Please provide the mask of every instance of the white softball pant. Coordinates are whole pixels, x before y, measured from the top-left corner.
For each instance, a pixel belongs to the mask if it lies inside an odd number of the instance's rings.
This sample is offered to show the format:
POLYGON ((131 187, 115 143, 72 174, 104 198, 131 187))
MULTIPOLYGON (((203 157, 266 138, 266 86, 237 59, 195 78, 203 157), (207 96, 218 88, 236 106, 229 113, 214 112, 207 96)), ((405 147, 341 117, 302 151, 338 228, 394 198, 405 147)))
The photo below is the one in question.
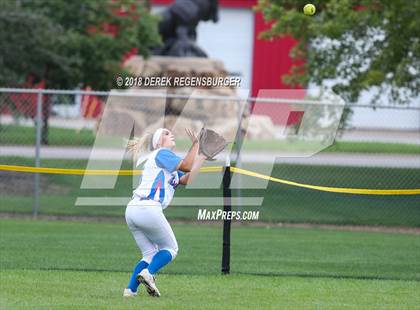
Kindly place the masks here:
POLYGON ((163 210, 160 203, 148 200, 141 200, 133 199, 127 206, 125 216, 127 224, 143 256, 142 260, 148 263, 150 263, 154 255, 160 250, 168 250, 174 260, 178 252, 178 245, 174 234, 171 227, 163 213, 163 210))

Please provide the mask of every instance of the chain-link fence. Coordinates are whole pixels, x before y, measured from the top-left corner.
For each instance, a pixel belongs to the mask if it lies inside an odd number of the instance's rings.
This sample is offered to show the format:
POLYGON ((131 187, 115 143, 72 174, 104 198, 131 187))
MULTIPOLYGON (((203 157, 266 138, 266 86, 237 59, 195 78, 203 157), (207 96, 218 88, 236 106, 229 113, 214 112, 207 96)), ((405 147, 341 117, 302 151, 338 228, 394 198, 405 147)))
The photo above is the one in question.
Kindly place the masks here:
MULTIPOLYGON (((420 195, 401 195, 353 194, 350 189, 415 189, 420 187, 420 166, 419 107, 384 107, 352 106, 353 114, 347 120, 347 127, 342 129, 344 105, 332 102, 326 103, 321 100, 249 98, 238 96, 227 96, 222 92, 210 95, 199 90, 180 93, 161 91, 139 90, 134 93, 115 92, 27 90, 0 89, 0 164, 3 168, 0 172, 0 213, 31 213, 61 215, 123 216, 124 206, 138 182, 139 176, 84 176, 83 169, 129 170, 136 168, 123 143, 129 139, 164 126, 170 128, 177 138, 176 152, 183 155, 191 145, 184 131, 185 127, 198 131, 203 124, 218 131, 230 141, 235 141, 216 163, 210 162, 206 166, 224 166, 228 153, 234 166, 260 175, 234 174, 232 178, 233 210, 259 210, 259 221, 278 222, 318 223, 407 226, 420 226, 420 195), (349 189, 349 193, 337 193, 291 185, 288 181, 300 184, 349 189), (270 175, 284 182, 266 181, 262 176, 270 175), (44 173, 30 168, 56 168, 44 173), (108 185, 98 185, 106 177, 108 185)), ((222 207, 221 171, 200 174, 195 186, 178 189, 173 208, 167 209, 167 216, 172 219, 197 220, 199 208, 216 209, 222 207)))

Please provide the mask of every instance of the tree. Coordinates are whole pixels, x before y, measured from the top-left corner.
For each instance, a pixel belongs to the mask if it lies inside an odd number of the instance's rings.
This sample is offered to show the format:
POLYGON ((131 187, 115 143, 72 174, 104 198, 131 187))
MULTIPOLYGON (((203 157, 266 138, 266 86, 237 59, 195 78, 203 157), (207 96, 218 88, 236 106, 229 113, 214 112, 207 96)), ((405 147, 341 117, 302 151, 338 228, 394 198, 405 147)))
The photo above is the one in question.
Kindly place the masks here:
POLYGON ((299 42, 291 52, 291 57, 295 60, 304 60, 301 65, 295 65, 289 74, 283 78, 286 83, 292 85, 306 85, 310 82, 320 86, 327 80, 333 81, 332 89, 350 103, 357 101, 364 90, 372 90, 376 93, 371 103, 376 104, 384 93, 392 103, 407 103, 420 95, 420 18, 420 1, 390 0, 332 0, 312 1, 318 12, 313 16, 305 16, 302 10, 307 1, 285 0, 260 0, 256 9, 263 13, 265 19, 272 22, 270 29, 262 33, 261 37, 267 39, 288 35, 295 37, 299 42))
MULTIPOLYGON (((22 86, 29 76, 33 77, 44 82, 46 88, 55 88, 62 89, 89 86, 95 89, 109 89, 115 87, 115 76, 127 74, 122 67, 123 55, 135 49, 140 55, 148 56, 150 48, 160 43, 157 24, 159 20, 148 12, 148 0, 109 0, 105 1, 65 0, 22 0, 18 1, 0 0, 0 39, 2 43, 0 47, 0 86, 22 86)), ((51 99, 47 97, 44 103, 43 143, 47 144, 48 121, 51 99)))
POLYGON ((147 2, 136 0, 118 0, 96 1, 74 0, 70 1, 62 0, 21 0, 15 3, 7 0, 0 0, 0 39, 8 44, 1 44, 0 63, 2 69, 0 76, 0 84, 8 86, 19 85, 25 80, 28 74, 33 74, 44 80, 47 88, 73 88, 81 84, 90 86, 95 89, 109 89, 115 86, 115 76, 124 73, 121 65, 123 54, 136 47, 140 55, 148 56, 150 48, 157 45, 160 39, 157 29, 157 18, 150 14, 146 8, 147 2))

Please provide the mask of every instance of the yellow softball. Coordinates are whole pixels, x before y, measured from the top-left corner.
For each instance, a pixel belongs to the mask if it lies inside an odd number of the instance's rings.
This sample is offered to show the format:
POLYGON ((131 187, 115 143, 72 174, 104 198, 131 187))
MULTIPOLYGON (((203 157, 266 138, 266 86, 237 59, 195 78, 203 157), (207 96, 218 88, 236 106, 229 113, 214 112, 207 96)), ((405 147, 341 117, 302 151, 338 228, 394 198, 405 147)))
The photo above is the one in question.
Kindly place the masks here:
POLYGON ((312 4, 306 4, 303 9, 304 14, 307 15, 314 15, 316 11, 316 7, 312 4))

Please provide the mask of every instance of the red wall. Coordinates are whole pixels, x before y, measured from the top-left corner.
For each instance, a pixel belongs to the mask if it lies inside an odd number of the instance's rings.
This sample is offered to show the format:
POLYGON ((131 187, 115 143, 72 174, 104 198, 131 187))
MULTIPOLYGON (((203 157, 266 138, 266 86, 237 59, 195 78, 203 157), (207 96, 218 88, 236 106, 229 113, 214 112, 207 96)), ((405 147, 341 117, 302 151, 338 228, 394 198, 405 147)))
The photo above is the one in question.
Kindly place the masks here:
POLYGON ((289 55, 290 51, 297 44, 296 40, 289 36, 282 38, 278 38, 270 41, 258 39, 258 37, 261 32, 269 28, 269 24, 264 21, 262 14, 259 12, 254 15, 254 48, 253 59, 252 82, 252 92, 253 96, 257 95, 259 89, 288 89, 291 87, 283 83, 281 77, 289 72, 292 66, 292 60, 289 55))
MULTIPOLYGON (((262 98, 303 99, 305 95, 305 90, 287 91, 284 90, 293 89, 282 81, 282 76, 289 73, 293 63, 289 54, 292 48, 296 45, 297 41, 290 36, 269 40, 262 40, 258 38, 260 33, 270 27, 269 23, 265 22, 261 13, 258 12, 254 14, 254 45, 252 75, 252 96, 262 98)), ((257 106, 253 106, 253 113, 257 114, 268 115, 276 125, 291 125, 299 123, 304 112, 292 110, 287 104, 278 104, 258 102, 257 106)))

